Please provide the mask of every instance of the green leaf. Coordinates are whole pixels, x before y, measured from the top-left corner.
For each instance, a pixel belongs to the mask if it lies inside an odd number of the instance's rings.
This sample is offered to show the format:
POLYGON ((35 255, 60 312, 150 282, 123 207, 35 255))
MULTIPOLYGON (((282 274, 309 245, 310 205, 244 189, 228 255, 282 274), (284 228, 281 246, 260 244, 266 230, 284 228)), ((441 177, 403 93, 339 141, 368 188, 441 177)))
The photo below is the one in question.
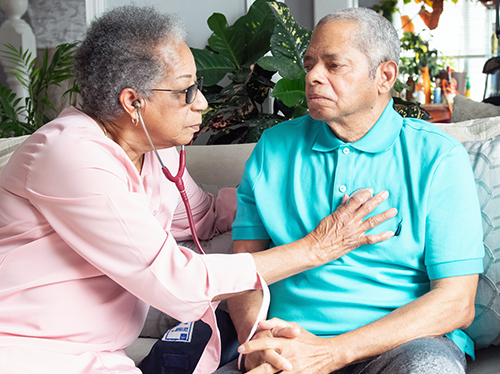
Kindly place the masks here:
POLYGON ((393 88, 396 92, 401 93, 404 89, 409 90, 411 90, 411 87, 403 82, 398 78, 395 83, 393 88))
POLYGON ((289 9, 284 3, 278 2, 268 3, 275 14, 277 21, 271 40, 271 51, 275 59, 274 63, 282 77, 292 79, 296 78, 303 69, 303 65, 302 58, 309 44, 312 33, 312 31, 301 26, 294 20, 290 13, 289 9))
POLYGON ((204 78, 204 85, 209 86, 217 84, 228 72, 232 72, 236 67, 228 58, 210 51, 191 48, 194 57, 196 62, 197 71, 197 75, 204 78))
POLYGON ((16 135, 30 134, 50 119, 44 113, 45 108, 48 108, 55 112, 54 106, 49 100, 46 90, 52 85, 58 85, 65 80, 74 78, 71 69, 73 62, 73 58, 78 42, 61 44, 57 47, 53 58, 49 61, 48 49, 45 50, 44 58, 40 67, 33 69, 35 65, 35 59, 29 50, 23 51, 21 47, 18 50, 11 45, 5 45, 6 50, 1 51, 2 55, 9 61, 13 63, 13 66, 9 66, 17 72, 13 75, 28 89, 29 96, 25 100, 17 99, 13 96, 5 91, 0 90, 0 96, 2 96, 2 114, 0 130, 2 131, 0 136, 8 136, 3 125, 7 112, 12 118, 14 113, 5 106, 8 101, 18 117, 21 113, 26 118, 26 122, 22 122, 16 119, 7 121, 13 124, 18 128, 14 131, 16 135), (11 105, 14 100, 14 107, 11 105))
POLYGON ((253 143, 258 141, 262 135, 265 130, 274 126, 279 123, 283 122, 286 119, 283 117, 274 115, 266 114, 259 114, 256 119, 249 120, 256 125, 252 127, 248 135, 247 139, 247 143, 253 143))
POLYGON ((239 28, 229 28, 226 18, 223 14, 215 13, 206 21, 213 32, 212 36, 207 40, 211 49, 226 57, 238 68, 244 62, 245 54, 245 36, 243 31, 239 28))
POLYGON ((243 64, 246 68, 255 63, 258 59, 266 54, 270 49, 270 39, 275 27, 275 15, 267 4, 267 0, 256 0, 251 6, 247 14, 241 17, 234 23, 233 28, 240 28, 244 31, 246 40, 246 62, 243 64))
POLYGON ((47 93, 45 93, 45 95, 41 100, 44 105, 48 107, 53 111, 56 112, 56 110, 53 105, 50 101, 47 93))
POLYGON ((17 112, 14 105, 12 95, 11 96, 12 91, 11 90, 4 87, 5 86, 0 86, 0 106, 2 113, 12 121, 18 120, 17 119, 17 112))
POLYGON ((300 105, 299 105, 294 108, 294 112, 292 117, 295 118, 301 117, 308 114, 309 112, 309 110, 307 106, 305 106, 303 105, 308 103, 305 102, 304 104, 300 105))
POLYGON ((289 107, 293 107, 298 104, 305 102, 306 97, 305 94, 305 71, 298 77, 294 79, 283 78, 278 81, 275 86, 272 93, 272 97, 278 98, 283 101, 283 103, 289 107))
POLYGON ((278 65, 275 57, 273 56, 262 56, 256 63, 264 69, 270 71, 278 71, 278 65))

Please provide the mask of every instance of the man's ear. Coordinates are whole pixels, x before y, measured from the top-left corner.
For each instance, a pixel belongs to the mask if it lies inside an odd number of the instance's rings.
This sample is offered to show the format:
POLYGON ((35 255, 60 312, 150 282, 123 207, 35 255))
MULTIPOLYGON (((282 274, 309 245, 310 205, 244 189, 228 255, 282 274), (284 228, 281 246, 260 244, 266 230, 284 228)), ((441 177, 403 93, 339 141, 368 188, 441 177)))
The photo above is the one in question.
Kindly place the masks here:
POLYGON ((380 75, 379 88, 379 94, 385 94, 390 92, 396 81, 398 76, 398 65, 393 61, 386 61, 382 62, 378 68, 378 72, 380 75))
POLYGON ((138 116, 137 111, 133 103, 135 101, 139 101, 142 109, 144 104, 144 100, 142 100, 134 89, 130 88, 126 88, 121 91, 119 96, 119 100, 125 112, 133 119, 137 119, 138 116))

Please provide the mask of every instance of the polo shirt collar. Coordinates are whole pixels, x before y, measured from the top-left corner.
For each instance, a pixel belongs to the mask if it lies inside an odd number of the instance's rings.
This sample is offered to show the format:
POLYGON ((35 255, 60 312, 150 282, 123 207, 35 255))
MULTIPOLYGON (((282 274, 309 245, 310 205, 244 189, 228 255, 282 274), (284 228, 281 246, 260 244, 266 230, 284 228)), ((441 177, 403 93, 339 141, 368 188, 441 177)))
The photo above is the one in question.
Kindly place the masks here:
POLYGON ((348 145, 363 152, 372 153, 376 153, 381 152, 389 148, 394 143, 400 132, 402 127, 403 121, 402 117, 393 109, 393 100, 392 98, 375 124, 365 136, 356 142, 352 143, 346 143, 337 138, 326 123, 322 122, 323 125, 318 132, 317 136, 312 148, 313 150, 321 152, 330 152, 338 148, 343 145, 348 145))

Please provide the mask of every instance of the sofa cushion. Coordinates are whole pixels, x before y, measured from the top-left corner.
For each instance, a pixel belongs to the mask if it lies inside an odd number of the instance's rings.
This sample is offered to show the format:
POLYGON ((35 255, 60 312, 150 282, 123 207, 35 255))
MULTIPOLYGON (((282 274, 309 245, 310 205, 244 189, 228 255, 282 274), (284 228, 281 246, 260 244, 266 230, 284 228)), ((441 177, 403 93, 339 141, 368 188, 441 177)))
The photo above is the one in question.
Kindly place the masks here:
POLYGON ((246 161, 250 155, 256 143, 246 143, 248 144, 226 145, 195 145, 186 147, 186 167, 190 174, 197 183, 202 183, 227 187, 234 187, 240 184, 246 161))
POLYGON ((150 307, 142 330, 139 337, 148 338, 153 338, 157 339, 162 337, 165 333, 167 331, 177 325, 179 322, 167 314, 162 312, 154 307, 150 307))
POLYGON ((451 115, 451 123, 460 122, 475 119, 500 116, 500 107, 492 104, 487 103, 477 102, 466 97, 461 95, 456 95, 453 102, 453 111, 451 115))
POLYGON ((463 142, 463 144, 469 153, 476 181, 476 185, 480 202, 484 235, 484 246, 485 250, 484 265, 484 273, 480 275, 475 305, 476 309, 476 316, 473 323, 466 331, 476 343, 477 347, 486 347, 492 344, 500 346, 500 209, 500 134, 488 140, 463 142))
POLYGON ((500 346, 491 346, 485 349, 481 349, 476 352, 476 360, 472 361, 470 357, 468 357, 467 370, 467 374, 498 374, 500 371, 500 346))
POLYGON ((20 136, 22 137, 0 138, 0 172, 2 171, 10 158, 19 145, 29 136, 20 136))
POLYGON ((489 118, 485 118, 468 120, 462 122, 446 124, 448 123, 435 123, 435 125, 461 142, 476 140, 483 140, 488 139, 500 133, 500 117, 493 117, 489 118))

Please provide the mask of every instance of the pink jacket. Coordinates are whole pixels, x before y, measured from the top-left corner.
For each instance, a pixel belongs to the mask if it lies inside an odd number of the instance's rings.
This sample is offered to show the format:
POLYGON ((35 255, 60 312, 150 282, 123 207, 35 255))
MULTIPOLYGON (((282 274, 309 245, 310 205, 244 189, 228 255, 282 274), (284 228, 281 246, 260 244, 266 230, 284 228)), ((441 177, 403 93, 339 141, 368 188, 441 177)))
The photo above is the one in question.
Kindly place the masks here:
MULTIPOLYGON (((177 245, 175 239, 187 239, 190 235, 184 208, 176 187, 162 175, 158 162, 152 153, 146 154, 140 175, 121 147, 106 137, 92 119, 74 108, 68 108, 54 121, 44 126, 21 145, 0 176, 0 374, 70 374, 126 372, 141 373, 122 350, 135 340, 141 331, 150 304, 183 322, 202 319, 215 329, 215 303, 211 302, 215 295, 262 288, 267 294, 267 287, 257 272, 251 255, 200 255, 177 245)), ((225 201, 203 193, 186 172, 184 179, 200 238, 206 239, 229 229, 234 218, 235 202, 234 190, 220 191, 227 196, 225 201)), ((195 373, 211 373, 217 368, 220 352, 219 334, 213 334, 195 373)), ((175 148, 160 151, 166 166, 175 173, 178 167, 178 155, 175 148)), ((268 307, 263 304, 262 317, 268 307)))

